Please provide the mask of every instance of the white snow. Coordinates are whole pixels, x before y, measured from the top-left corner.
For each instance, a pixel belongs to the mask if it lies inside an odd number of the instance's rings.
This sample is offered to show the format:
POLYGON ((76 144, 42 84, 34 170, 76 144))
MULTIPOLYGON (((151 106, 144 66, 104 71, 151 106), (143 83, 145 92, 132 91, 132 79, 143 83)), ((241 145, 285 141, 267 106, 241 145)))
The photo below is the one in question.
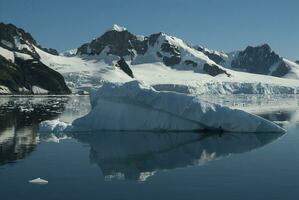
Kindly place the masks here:
POLYGON ((206 74, 196 73, 189 71, 184 71, 172 69, 163 65, 162 63, 154 63, 152 64, 147 64, 131 65, 131 69, 132 69, 136 79, 141 80, 159 90, 175 91, 183 93, 198 94, 295 94, 299 92, 299 80, 280 78, 270 76, 260 75, 242 72, 239 72, 227 69, 232 75, 230 78, 225 75, 219 75, 215 77, 206 74))
POLYGON ((299 66, 298 64, 287 59, 283 58, 283 61, 289 66, 291 70, 290 71, 287 75, 284 76, 284 78, 299 79, 299 66))
POLYGON ((88 91, 94 88, 100 87, 103 80, 114 82, 118 82, 119 81, 123 82, 131 80, 131 78, 118 68, 114 67, 112 61, 114 59, 107 57, 104 59, 101 55, 97 56, 80 57, 76 56, 72 57, 57 56, 47 53, 43 51, 37 47, 35 47, 36 51, 40 56, 43 63, 53 69, 57 71, 63 75, 68 86, 75 92, 78 90, 83 90, 88 91))
POLYGON ((0 94, 11 94, 11 92, 8 87, 1 85, 0 86, 0 94))
POLYGON ((162 62, 162 58, 161 58, 156 55, 158 51, 161 55, 169 57, 172 56, 170 53, 161 51, 161 47, 163 43, 167 43, 173 46, 178 47, 178 51, 180 52, 180 57, 182 58, 181 63, 174 66, 173 67, 174 69, 179 70, 186 71, 190 71, 198 73, 204 73, 203 68, 204 64, 207 63, 211 65, 215 65, 219 67, 219 68, 223 68, 222 67, 218 65, 213 61, 208 58, 205 54, 193 48, 185 42, 182 40, 173 36, 170 36, 164 33, 161 33, 158 38, 156 42, 153 46, 149 45, 149 47, 147 51, 144 55, 137 55, 135 59, 130 64, 135 65, 147 63, 152 64, 150 63, 156 64, 154 63, 162 62), (199 66, 194 67, 191 65, 187 65, 183 63, 187 60, 196 62, 199 66))
POLYGON ((87 130, 132 130, 136 131, 141 130, 200 130, 204 129, 213 130, 220 130, 232 132, 283 132, 284 130, 277 125, 264 119, 237 109, 232 109, 215 104, 206 102, 197 97, 173 92, 159 92, 148 86, 137 81, 132 81, 124 84, 104 83, 103 86, 91 95, 91 101, 92 109, 90 113, 83 117, 75 120, 72 125, 75 127, 84 128, 87 130))
POLYGON ((32 56, 31 56, 27 54, 16 52, 14 52, 15 57, 17 57, 23 60, 28 60, 33 59, 32 56))
POLYGON ((17 49, 20 50, 26 49, 31 52, 32 52, 34 51, 34 47, 29 44, 27 40, 26 43, 28 44, 23 44, 22 45, 20 36, 14 36, 14 43, 17 49))
POLYGON ((38 86, 32 86, 32 90, 34 94, 48 94, 49 92, 49 91, 38 86))
POLYGON ((107 30, 110 31, 116 31, 120 32, 128 30, 124 27, 122 27, 116 24, 114 24, 111 29, 107 30))
POLYGON ((13 52, 1 47, 0 48, 0 55, 7 59, 7 60, 11 60, 9 61, 14 62, 14 53, 13 52))
POLYGON ((61 55, 59 56, 62 56, 71 57, 76 55, 78 49, 76 47, 75 49, 71 49, 63 52, 59 54, 61 55))
POLYGON ((17 91, 25 93, 28 92, 29 94, 29 90, 24 87, 22 87, 17 89, 19 90, 17 91))

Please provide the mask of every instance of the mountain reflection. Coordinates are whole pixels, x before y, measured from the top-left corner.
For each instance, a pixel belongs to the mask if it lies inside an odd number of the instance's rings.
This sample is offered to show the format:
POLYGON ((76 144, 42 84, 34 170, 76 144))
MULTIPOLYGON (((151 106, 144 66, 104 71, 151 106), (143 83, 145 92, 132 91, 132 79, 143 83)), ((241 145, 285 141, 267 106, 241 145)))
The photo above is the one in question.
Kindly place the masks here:
POLYGON ((190 133, 186 132, 182 133, 147 133, 101 132, 102 133, 79 134, 75 136, 79 141, 90 145, 90 161, 98 165, 106 179, 124 179, 144 181, 158 170, 168 170, 178 168, 184 168, 189 166, 202 165, 207 162, 227 156, 230 154, 244 153, 258 148, 268 144, 279 138, 283 134, 249 134, 227 133, 219 135, 215 134, 199 133, 190 133))
POLYGON ((37 133, 38 129, 38 124, 44 120, 55 119, 59 114, 63 112, 65 105, 68 100, 68 97, 11 97, 1 97, 0 102, 0 165, 8 163, 12 163, 18 159, 22 159, 34 150, 36 145, 38 141, 38 137, 37 133))

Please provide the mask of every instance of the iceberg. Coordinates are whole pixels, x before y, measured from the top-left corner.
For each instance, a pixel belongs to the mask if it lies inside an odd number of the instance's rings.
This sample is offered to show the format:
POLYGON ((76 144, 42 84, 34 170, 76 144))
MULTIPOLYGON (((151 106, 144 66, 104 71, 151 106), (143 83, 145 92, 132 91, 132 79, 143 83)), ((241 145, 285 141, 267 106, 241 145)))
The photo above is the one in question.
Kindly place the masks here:
POLYGON ((39 124, 39 132, 42 133, 46 133, 50 132, 55 133, 60 133, 66 130, 70 125, 67 123, 60 121, 60 119, 56 119, 54 120, 48 120, 44 121, 39 124))
POLYGON ((41 184, 39 185, 48 184, 48 181, 40 178, 35 178, 37 179, 30 180, 29 183, 36 184, 41 184))
POLYGON ((283 128, 265 119, 238 109, 233 109, 223 106, 205 101, 201 99, 197 96, 167 91, 157 91, 153 88, 136 80, 124 83, 118 83, 104 82, 101 88, 91 92, 91 102, 92 110, 85 116, 74 120, 72 124, 72 130, 84 130, 88 131, 93 130, 120 131, 184 131, 205 130, 229 132, 284 132, 283 128))

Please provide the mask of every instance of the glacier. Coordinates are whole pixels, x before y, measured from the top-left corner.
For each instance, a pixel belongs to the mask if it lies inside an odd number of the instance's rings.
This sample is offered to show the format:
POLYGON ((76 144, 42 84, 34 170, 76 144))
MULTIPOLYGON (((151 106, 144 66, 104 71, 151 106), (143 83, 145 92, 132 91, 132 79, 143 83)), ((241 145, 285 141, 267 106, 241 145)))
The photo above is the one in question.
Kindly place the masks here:
POLYGON ((70 124, 66 126, 63 122, 58 121, 54 122, 42 123, 40 127, 43 132, 56 130, 63 131, 90 131, 95 130, 118 131, 187 131, 202 130, 232 132, 284 132, 284 129, 277 125, 256 115, 237 109, 233 109, 201 100, 198 96, 166 91, 157 91, 152 87, 135 80, 125 83, 117 83, 104 82, 102 86, 97 90, 92 92, 90 98, 92 109, 88 114, 80 118, 76 119, 70 124), (62 129, 56 127, 63 127, 62 129))

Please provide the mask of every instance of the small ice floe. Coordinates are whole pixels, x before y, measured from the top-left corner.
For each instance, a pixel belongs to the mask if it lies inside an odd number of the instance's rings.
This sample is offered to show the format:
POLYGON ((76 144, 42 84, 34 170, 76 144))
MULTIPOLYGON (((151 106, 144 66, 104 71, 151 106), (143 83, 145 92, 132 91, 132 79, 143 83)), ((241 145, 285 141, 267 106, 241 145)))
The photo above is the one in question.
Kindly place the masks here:
POLYGON ((37 179, 29 180, 29 183, 34 184, 38 184, 43 185, 44 184, 48 184, 48 181, 40 178, 35 178, 37 179))
POLYGON ((52 133, 60 133, 64 131, 69 125, 68 123, 63 122, 58 119, 54 120, 50 120, 44 121, 39 124, 39 132, 52 133))

